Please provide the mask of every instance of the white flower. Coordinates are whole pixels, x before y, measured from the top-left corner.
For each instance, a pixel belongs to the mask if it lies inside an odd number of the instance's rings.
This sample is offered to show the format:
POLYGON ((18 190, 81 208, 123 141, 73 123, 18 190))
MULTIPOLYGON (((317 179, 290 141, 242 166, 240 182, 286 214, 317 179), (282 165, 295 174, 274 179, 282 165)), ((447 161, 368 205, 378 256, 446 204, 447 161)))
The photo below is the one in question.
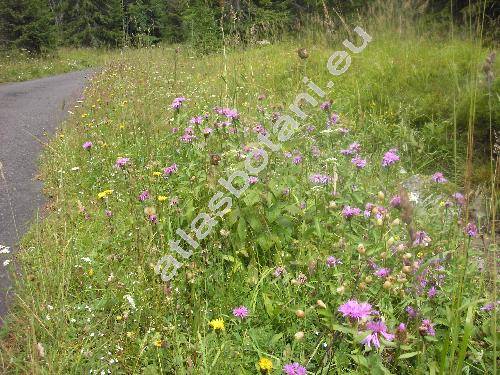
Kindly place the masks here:
POLYGON ((3 262, 3 266, 6 267, 10 264, 11 260, 6 260, 3 262))
POLYGON ((127 300, 127 301, 131 307, 132 309, 136 309, 135 301, 134 300, 132 296, 128 294, 126 296, 125 294, 123 298, 127 300))
POLYGON ((409 196, 409 200, 412 202, 417 203, 419 202, 419 196, 418 194, 414 192, 410 192, 409 196))
POLYGON ((88 257, 82 257, 81 260, 87 263, 91 263, 93 261, 88 257))
POLYGON ((0 245, 0 254, 9 254, 10 252, 10 248, 6 246, 0 245))

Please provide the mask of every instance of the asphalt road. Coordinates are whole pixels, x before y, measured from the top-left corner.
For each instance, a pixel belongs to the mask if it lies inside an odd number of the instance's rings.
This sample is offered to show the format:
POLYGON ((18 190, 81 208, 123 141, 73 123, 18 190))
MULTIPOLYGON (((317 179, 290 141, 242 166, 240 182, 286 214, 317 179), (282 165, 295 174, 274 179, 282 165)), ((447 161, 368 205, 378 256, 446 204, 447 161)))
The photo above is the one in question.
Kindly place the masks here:
POLYGON ((0 85, 0 326, 6 310, 6 303, 9 293, 9 282, 4 262, 12 258, 12 254, 16 249, 16 245, 31 220, 37 217, 38 209, 45 203, 41 191, 42 183, 36 179, 39 153, 58 125, 65 117, 77 98, 79 97, 91 74, 92 70, 84 70, 25 82, 0 85), (6 247, 10 248, 10 254, 6 254, 6 247))

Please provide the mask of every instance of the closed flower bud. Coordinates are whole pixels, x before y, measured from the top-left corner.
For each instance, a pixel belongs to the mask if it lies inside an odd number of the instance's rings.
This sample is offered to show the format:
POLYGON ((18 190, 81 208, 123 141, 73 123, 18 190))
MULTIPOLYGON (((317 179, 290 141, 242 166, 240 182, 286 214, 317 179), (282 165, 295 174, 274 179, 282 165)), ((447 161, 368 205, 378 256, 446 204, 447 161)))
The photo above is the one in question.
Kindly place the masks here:
POLYGON ((327 306, 326 305, 322 300, 317 300, 316 304, 320 307, 326 309, 327 306))
POLYGON ((337 208, 337 203, 334 201, 330 201, 329 203, 329 207, 330 209, 334 209, 337 208))
POLYGON ((298 318, 303 318, 305 317, 305 313, 304 311, 299 309, 298 311, 297 309, 295 313, 298 318))
POLYGON ((365 290, 367 288, 367 284, 365 282, 361 282, 359 285, 359 287, 361 290, 365 290))
POLYGON ((387 252, 384 251, 384 253, 383 251, 380 255, 381 259, 386 259, 387 257, 387 252))
POLYGON ((391 226, 398 226, 400 225, 400 221, 397 217, 396 220, 395 218, 391 224, 391 226))
POLYGON ((336 289, 336 290, 339 294, 343 294, 345 291, 345 287, 343 286, 341 286, 336 289))
POLYGON ((371 283, 373 279, 372 276, 366 276, 365 278, 365 282, 367 283, 371 283))
POLYGON ((392 282, 388 280, 386 280, 383 285, 383 288, 386 289, 390 289, 392 286, 392 282))
POLYGON ((295 340, 300 341, 302 341, 304 339, 305 335, 303 331, 301 331, 297 332, 294 336, 295 340))
POLYGON ((390 237, 387 241, 387 246, 389 247, 393 245, 395 241, 394 237, 390 237))
POLYGON ((379 191, 377 195, 380 200, 384 200, 385 198, 385 194, 381 191, 379 191))
POLYGON ((403 255, 403 259, 408 260, 412 257, 412 254, 408 252, 409 253, 406 253, 403 255))
POLYGON ((409 273, 411 272, 411 267, 407 265, 406 265, 404 266, 403 266, 402 270, 403 272, 408 274, 409 273))
POLYGON ((376 222, 378 226, 382 226, 383 224, 383 220, 382 218, 378 218, 376 221, 376 222))
POLYGON ((365 246, 363 244, 359 244, 357 248, 358 253, 363 254, 366 252, 365 246))

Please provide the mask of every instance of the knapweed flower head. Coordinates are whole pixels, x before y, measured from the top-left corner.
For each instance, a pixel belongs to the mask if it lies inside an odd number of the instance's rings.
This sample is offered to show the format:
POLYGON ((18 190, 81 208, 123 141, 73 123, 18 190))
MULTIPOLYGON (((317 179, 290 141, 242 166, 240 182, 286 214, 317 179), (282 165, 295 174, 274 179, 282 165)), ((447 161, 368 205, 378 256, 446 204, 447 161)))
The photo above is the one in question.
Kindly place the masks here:
POLYGON ((224 116, 231 120, 240 118, 239 117, 239 115, 236 109, 226 108, 217 107, 213 109, 216 113, 222 116, 224 116))
POLYGON ((163 169, 163 175, 164 177, 168 177, 174 173, 178 171, 177 164, 175 163, 163 169))
POLYGON ((259 180, 259 178, 255 176, 250 176, 248 179, 248 183, 251 185, 256 184, 259 180))
POLYGON ((390 269, 386 268, 379 268, 375 271, 375 275, 378 277, 382 278, 386 278, 390 273, 390 269))
POLYGON ((423 319, 420 328, 419 326, 419 331, 422 336, 427 335, 431 336, 435 336, 435 332, 433 324, 429 319, 423 319))
POLYGON ((367 323, 367 327, 371 332, 361 341, 366 346, 371 348, 372 343, 376 348, 380 347, 379 335, 383 336, 386 340, 391 341, 394 339, 394 335, 387 332, 387 327, 383 321, 372 321, 367 323))
POLYGON ((273 364, 271 360, 267 358, 263 357, 261 358, 260 358, 257 364, 260 371, 264 374, 269 374, 273 369, 273 364))
POLYGON ((348 318, 352 320, 358 320, 363 319, 368 317, 372 314, 373 310, 371 304, 364 302, 361 303, 356 300, 350 300, 345 303, 339 307, 338 311, 343 314, 343 316, 348 318))
POLYGON ((407 306, 405 310, 410 318, 415 318, 418 314, 416 310, 411 306, 407 306))
POLYGON ((478 235, 478 231, 477 226, 473 223, 471 222, 467 224, 465 228, 465 233, 470 237, 475 237, 478 235))
POLYGON ((394 164, 400 160, 400 158, 397 153, 397 149, 391 149, 385 153, 382 160, 382 166, 386 167, 394 164))
POLYGON ((465 204, 465 199, 464 195, 458 192, 457 192, 452 195, 457 205, 461 205, 465 204))
POLYGON ((333 113, 330 118, 329 120, 329 124, 334 125, 336 125, 338 123, 339 119, 339 115, 337 113, 333 113))
POLYGON ((285 364, 283 368, 283 373, 287 375, 306 375, 307 372, 305 368, 295 361, 294 363, 285 364))
POLYGON ((356 168, 361 169, 365 167, 367 163, 368 162, 364 159, 358 156, 355 156, 352 160, 351 158, 351 162, 356 168))
POLYGON ((496 301, 496 303, 494 302, 490 302, 486 304, 479 309, 482 311, 488 311, 486 312, 493 311, 495 309, 496 305, 500 304, 500 301, 496 301))
POLYGON ((342 264, 342 261, 338 259, 333 256, 329 256, 326 261, 326 265, 329 267, 333 267, 339 264, 342 264))
POLYGON ((327 175, 319 174, 314 174, 309 177, 309 178, 312 183, 316 185, 326 185, 331 181, 331 177, 327 175))
POLYGON ((417 231, 415 234, 415 238, 413 242, 413 245, 416 246, 424 246, 424 247, 428 246, 431 241, 431 239, 425 231, 417 231))
POLYGON ((274 271, 273 274, 275 277, 279 277, 283 276, 286 272, 286 269, 282 266, 277 266, 274 271))
POLYGON ((437 172, 433 174, 431 178, 432 180, 433 181, 439 183, 443 183, 447 182, 447 180, 441 172, 437 172))
POLYGON ((205 117, 201 115, 197 115, 199 116, 196 116, 190 119, 190 123, 192 124, 199 125, 203 122, 204 118, 205 117))
POLYGON ((341 150, 340 153, 344 155, 355 155, 361 151, 361 145, 357 142, 353 142, 355 143, 350 144, 347 149, 341 150))
POLYGON ((323 111, 328 111, 331 107, 332 106, 332 102, 330 101, 326 101, 320 104, 320 109, 325 110, 323 111))
POLYGON ((213 128, 207 127, 202 130, 204 131, 202 131, 205 136, 207 136, 211 134, 212 134, 213 130, 211 129, 213 128))
POLYGON ((92 142, 88 141, 84 142, 82 146, 84 148, 82 149, 89 150, 93 147, 93 146, 92 142))
POLYGON ((120 168, 122 168, 126 166, 130 162, 130 158, 124 157, 118 157, 115 163, 115 167, 120 168))
POLYGON ((361 210, 360 209, 356 207, 352 207, 348 205, 347 205, 343 207, 342 214, 345 218, 349 219, 355 216, 357 216, 361 214, 361 210))
POLYGON ((179 110, 181 107, 183 102, 187 100, 186 99, 185 97, 176 97, 172 102, 171 107, 176 110, 179 110))
POLYGON ((293 161, 292 159, 293 164, 297 165, 301 163, 302 161, 302 156, 300 155, 295 155, 297 156, 293 157, 293 161))
POLYGON ((217 319, 212 320, 209 322, 209 326, 211 326, 214 331, 223 331, 225 330, 224 321, 221 317, 217 319))
POLYGON ((395 208, 400 208, 401 206, 401 197, 398 195, 396 195, 392 197, 390 201, 390 205, 395 208))
POLYGON ((248 308, 242 305, 233 309, 233 316, 242 319, 247 318, 249 314, 249 312, 248 308))
POLYGON ((150 198, 150 195, 148 190, 146 190, 141 192, 138 198, 140 201, 144 201, 150 198))
POLYGON ((433 286, 428 290, 427 294, 429 298, 434 298, 437 294, 437 290, 435 286, 433 286))

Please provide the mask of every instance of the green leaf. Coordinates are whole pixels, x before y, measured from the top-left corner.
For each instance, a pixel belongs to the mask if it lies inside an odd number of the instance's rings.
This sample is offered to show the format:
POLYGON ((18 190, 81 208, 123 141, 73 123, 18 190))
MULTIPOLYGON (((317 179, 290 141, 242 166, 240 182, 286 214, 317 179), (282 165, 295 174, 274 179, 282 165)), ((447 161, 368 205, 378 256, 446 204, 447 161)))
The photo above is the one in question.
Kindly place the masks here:
POLYGON ((237 232, 240 240, 243 242, 246 240, 247 232, 246 227, 246 223, 243 217, 240 217, 237 228, 237 232))
POLYGON ((421 354, 421 351, 415 351, 413 352, 405 353, 399 356, 398 359, 406 359, 411 358, 420 354, 421 354))
POLYGON ((267 294, 263 294, 263 301, 266 312, 270 318, 271 317, 274 315, 274 308, 271 300, 268 296, 267 294))

